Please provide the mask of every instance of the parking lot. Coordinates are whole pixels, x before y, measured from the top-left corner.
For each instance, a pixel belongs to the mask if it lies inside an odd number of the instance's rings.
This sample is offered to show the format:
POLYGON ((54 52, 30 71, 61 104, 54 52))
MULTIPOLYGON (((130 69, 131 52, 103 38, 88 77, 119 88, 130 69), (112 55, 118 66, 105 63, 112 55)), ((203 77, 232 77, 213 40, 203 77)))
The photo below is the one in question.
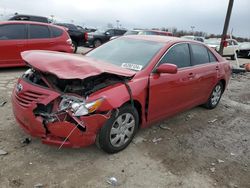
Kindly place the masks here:
MULTIPOLYGON (((30 143, 22 143, 28 136, 17 125, 12 114, 11 103, 11 92, 18 77, 24 72, 27 68, 8 68, 0 70, 0 102, 8 102, 0 108, 0 149, 9 152, 5 155, 0 155, 0 187, 107 187, 113 187, 106 182, 110 177, 114 177, 118 180, 117 187, 217 187, 250 187, 250 131, 249 127, 250 97, 249 85, 250 81, 250 73, 233 75, 219 106, 213 110, 207 110, 201 107, 196 107, 149 128, 140 130, 128 148, 121 152, 111 155, 104 153, 95 146, 78 149, 61 149, 41 144, 39 139, 32 138, 30 143)), ((239 59, 241 64, 249 62, 249 59, 239 59)), ((82 53, 90 49, 80 48, 78 53, 82 53)), ((233 65, 236 61, 231 61, 233 65)))

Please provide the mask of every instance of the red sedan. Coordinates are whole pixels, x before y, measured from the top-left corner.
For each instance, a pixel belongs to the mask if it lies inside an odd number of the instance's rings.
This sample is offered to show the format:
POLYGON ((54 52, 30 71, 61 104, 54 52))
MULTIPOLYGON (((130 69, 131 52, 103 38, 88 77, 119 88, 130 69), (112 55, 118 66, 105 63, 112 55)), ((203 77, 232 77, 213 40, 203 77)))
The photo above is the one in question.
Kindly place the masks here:
POLYGON ((4 22, 0 22, 0 67, 24 66, 25 64, 21 57, 20 53, 23 51, 32 50, 48 50, 64 52, 73 53, 72 42, 65 28, 49 24, 37 22, 25 21, 6 21, 4 22))
POLYGON ((23 60, 31 67, 18 81, 12 95, 13 111, 17 122, 27 133, 35 137, 40 137, 43 143, 56 145, 60 147, 81 147, 90 145, 96 142, 105 152, 114 153, 122 150, 128 146, 139 128, 144 128, 155 122, 174 115, 181 111, 189 109, 198 105, 202 105, 210 110, 217 106, 230 78, 231 71, 229 63, 212 49, 201 43, 172 37, 158 36, 125 36, 107 43, 93 50, 83 57, 61 53, 41 51, 27 51, 22 53, 23 60))

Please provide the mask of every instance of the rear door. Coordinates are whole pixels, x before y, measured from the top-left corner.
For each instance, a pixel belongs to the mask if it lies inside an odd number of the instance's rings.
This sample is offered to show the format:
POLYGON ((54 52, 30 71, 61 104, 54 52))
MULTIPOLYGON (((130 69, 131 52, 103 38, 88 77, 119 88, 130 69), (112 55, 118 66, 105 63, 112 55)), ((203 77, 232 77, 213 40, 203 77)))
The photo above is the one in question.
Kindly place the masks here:
POLYGON ((29 50, 53 50, 54 41, 53 40, 51 37, 51 34, 49 29, 48 26, 44 25, 33 24, 29 24, 28 27, 28 34, 29 34, 27 42, 27 46, 29 50))
POLYGON ((20 52, 25 51, 27 48, 27 25, 25 24, 3 24, 5 25, 0 25, 0 66, 9 66, 20 65, 24 65, 24 64, 21 58, 20 52))
POLYGON ((191 53, 191 57, 192 61, 191 61, 193 68, 192 68, 194 76, 196 77, 197 81, 196 86, 192 89, 194 89, 194 101, 196 104, 200 104, 206 101, 210 94, 213 88, 217 81, 218 73, 219 69, 218 62, 216 58, 208 48, 201 44, 197 44, 191 43, 190 45, 191 53))
POLYGON ((187 43, 183 43, 175 45, 169 49, 159 62, 157 66, 164 63, 171 63, 177 65, 179 71, 175 74, 166 74, 151 73, 149 80, 150 87, 149 90, 149 97, 148 120, 151 121, 161 119, 161 118, 170 116, 193 105, 194 95, 194 87, 196 87, 196 78, 192 70, 191 63, 191 59, 189 47, 187 43))

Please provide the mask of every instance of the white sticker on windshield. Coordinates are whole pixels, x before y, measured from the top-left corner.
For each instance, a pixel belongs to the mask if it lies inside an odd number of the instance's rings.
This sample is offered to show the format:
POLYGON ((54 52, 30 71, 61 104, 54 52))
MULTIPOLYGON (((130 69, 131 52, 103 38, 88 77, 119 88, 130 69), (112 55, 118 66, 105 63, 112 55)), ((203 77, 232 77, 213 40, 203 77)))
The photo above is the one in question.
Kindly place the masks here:
POLYGON ((127 63, 122 63, 121 67, 124 68, 130 69, 138 71, 139 71, 144 67, 142 65, 127 63))

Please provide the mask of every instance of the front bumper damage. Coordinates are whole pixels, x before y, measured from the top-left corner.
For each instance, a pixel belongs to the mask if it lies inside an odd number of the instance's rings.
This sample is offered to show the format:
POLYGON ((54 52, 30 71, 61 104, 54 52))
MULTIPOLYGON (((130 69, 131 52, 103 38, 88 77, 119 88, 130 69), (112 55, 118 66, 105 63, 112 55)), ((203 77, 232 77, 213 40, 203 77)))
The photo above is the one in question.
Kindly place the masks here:
POLYGON ((71 111, 66 110, 61 112, 57 112, 56 108, 58 105, 57 99, 60 98, 60 93, 58 93, 49 89, 34 85, 27 82, 21 79, 19 79, 17 86, 20 86, 14 88, 12 95, 12 100, 13 112, 16 120, 20 126, 24 131, 32 136, 41 138, 43 144, 55 145, 61 147, 73 147, 75 148, 84 147, 95 143, 96 137, 99 130, 105 123, 110 116, 110 113, 102 114, 97 114, 99 113, 84 116, 76 117, 73 116, 71 111), (35 113, 36 109, 40 106, 47 106, 51 104, 54 103, 52 108, 53 113, 35 113))

